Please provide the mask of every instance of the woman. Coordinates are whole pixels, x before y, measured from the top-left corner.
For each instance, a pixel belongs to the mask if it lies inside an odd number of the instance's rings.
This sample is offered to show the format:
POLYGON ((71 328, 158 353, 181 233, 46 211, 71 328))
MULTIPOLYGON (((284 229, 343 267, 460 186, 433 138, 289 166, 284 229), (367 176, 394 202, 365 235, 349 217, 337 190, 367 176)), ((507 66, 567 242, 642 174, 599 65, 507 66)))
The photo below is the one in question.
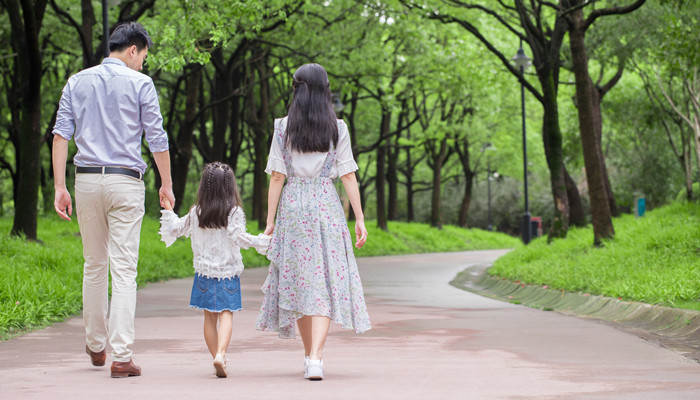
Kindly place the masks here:
POLYGON ((293 75, 293 97, 287 117, 275 120, 275 129, 266 171, 271 177, 268 198, 267 226, 264 234, 272 236, 267 256, 271 263, 263 289, 265 296, 257 323, 256 329, 278 331, 281 338, 293 338, 295 334, 294 323, 296 321, 305 348, 305 379, 323 380, 323 349, 331 320, 358 333, 371 329, 363 291, 352 247, 352 241, 342 207, 332 179, 340 176, 356 217, 355 230, 358 250, 364 245, 367 236, 355 173, 358 168, 353 158, 348 129, 344 122, 335 118, 326 71, 319 64, 304 64, 293 75))

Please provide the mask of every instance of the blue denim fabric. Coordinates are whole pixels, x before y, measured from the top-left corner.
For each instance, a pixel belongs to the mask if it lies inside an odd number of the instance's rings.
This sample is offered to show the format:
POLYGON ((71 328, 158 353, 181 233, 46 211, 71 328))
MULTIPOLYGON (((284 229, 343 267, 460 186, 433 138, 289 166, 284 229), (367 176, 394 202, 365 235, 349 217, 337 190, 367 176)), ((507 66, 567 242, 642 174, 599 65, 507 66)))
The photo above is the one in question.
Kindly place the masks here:
POLYGON ((238 311, 242 309, 239 277, 228 278, 222 279, 205 277, 195 273, 191 294, 190 307, 205 310, 212 312, 220 312, 225 310, 238 311))

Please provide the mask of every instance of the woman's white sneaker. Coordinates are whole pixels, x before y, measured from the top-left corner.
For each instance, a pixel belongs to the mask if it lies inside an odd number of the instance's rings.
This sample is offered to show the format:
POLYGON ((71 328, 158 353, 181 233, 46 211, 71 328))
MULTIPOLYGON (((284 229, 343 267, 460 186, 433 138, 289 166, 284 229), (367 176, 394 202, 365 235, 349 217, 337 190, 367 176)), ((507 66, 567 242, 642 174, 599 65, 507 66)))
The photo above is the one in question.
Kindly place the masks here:
POLYGON ((309 380, 320 380, 324 379, 323 366, 323 360, 315 360, 309 359, 307 363, 307 374, 309 380))
POLYGON ((308 364, 309 356, 305 356, 304 361, 304 378, 307 379, 308 379, 308 364))

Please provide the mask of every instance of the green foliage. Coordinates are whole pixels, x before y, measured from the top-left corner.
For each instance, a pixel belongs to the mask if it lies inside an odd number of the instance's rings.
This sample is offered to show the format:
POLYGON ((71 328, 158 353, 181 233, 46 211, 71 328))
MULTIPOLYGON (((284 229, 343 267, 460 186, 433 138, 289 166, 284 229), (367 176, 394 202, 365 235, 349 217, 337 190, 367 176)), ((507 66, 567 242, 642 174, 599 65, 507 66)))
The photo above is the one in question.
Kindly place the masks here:
POLYGON ((497 261, 489 272, 493 275, 534 284, 545 284, 553 288, 577 292, 582 292, 669 306, 700 309, 700 205, 693 203, 677 203, 648 212, 642 219, 627 215, 615 220, 616 238, 606 242, 602 248, 590 248, 591 228, 573 229, 566 239, 556 240, 548 245, 545 238, 537 239, 527 246, 520 246, 497 261))
MULTIPOLYGON (((68 223, 54 217, 40 219, 39 237, 44 243, 30 242, 4 234, 0 235, 0 298, 0 338, 7 338, 27 330, 42 327, 78 313, 82 307, 82 246, 76 219, 68 223)), ((518 241, 514 238, 496 233, 447 227, 440 231, 422 224, 390 223, 393 234, 376 229, 376 223, 368 221, 369 239, 365 247, 356 251, 356 256, 366 256, 444 251, 451 251, 514 247, 518 241)), ((146 283, 193 276, 192 255, 189 239, 181 238, 167 249, 157 234, 159 223, 155 219, 145 218, 142 226, 137 283, 142 288, 146 283)), ((244 266, 248 268, 268 265, 269 261, 253 249, 242 250, 244 266)), ((8 233, 12 220, 7 218, 0 218, 0 230, 8 233)), ((249 222, 247 231, 253 234, 259 233, 254 222, 249 222)), ((354 224, 350 228, 354 235, 354 224)))

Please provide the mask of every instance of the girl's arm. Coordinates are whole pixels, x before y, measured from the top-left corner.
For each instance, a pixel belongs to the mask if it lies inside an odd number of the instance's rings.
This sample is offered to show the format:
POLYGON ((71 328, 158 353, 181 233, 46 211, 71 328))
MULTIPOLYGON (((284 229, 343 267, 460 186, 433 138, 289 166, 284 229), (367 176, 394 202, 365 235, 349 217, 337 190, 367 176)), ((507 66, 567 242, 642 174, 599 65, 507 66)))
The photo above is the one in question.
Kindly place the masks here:
POLYGON ((190 214, 188 213, 185 217, 179 218, 172 210, 172 206, 169 201, 165 198, 164 205, 166 209, 161 211, 161 216, 160 220, 161 226, 159 232, 161 239, 165 243, 167 247, 171 246, 175 241, 177 237, 184 236, 188 237, 191 233, 190 214))
POLYGON ((348 196, 356 218, 355 228, 356 238, 356 247, 359 249, 365 244, 368 234, 364 224, 364 216, 361 204, 360 196, 356 177, 354 172, 342 175, 341 180, 348 196))
POLYGON ((241 248, 247 249, 251 247, 255 248, 259 253, 264 255, 268 249, 271 237, 263 234, 256 236, 248 234, 246 230, 246 220, 242 208, 238 207, 230 219, 227 231, 230 240, 241 248))
POLYGON ((272 171, 268 193, 268 208, 266 228, 264 232, 265 235, 271 235, 274 229, 276 212, 279 200, 286 176, 280 172, 272 171))

